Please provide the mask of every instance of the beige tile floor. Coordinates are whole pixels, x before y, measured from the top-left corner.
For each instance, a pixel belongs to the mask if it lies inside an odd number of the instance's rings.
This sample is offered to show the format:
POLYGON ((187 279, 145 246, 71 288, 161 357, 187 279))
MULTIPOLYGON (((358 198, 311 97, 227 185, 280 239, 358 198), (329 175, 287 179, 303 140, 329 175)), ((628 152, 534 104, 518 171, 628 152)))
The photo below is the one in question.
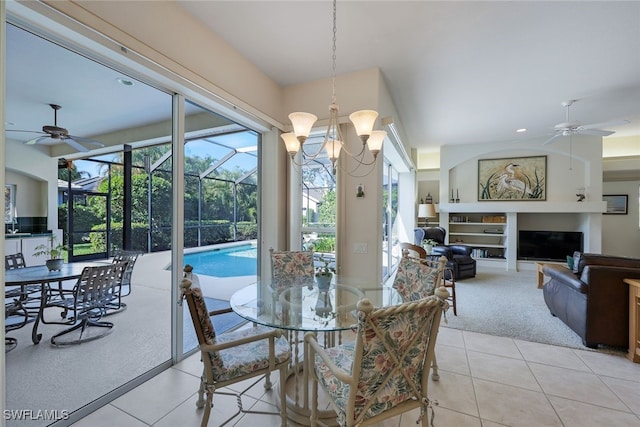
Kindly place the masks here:
MULTIPOLYGON (((458 330, 442 327, 437 342, 437 358, 440 368, 440 381, 430 383, 430 397, 436 401, 434 425, 438 427, 556 426, 579 427, 601 426, 640 427, 640 364, 634 364, 619 355, 565 348, 458 330)), ((197 353, 74 424, 78 427, 125 426, 200 426, 201 412, 194 408, 201 364, 197 353)), ((274 409, 274 391, 265 392, 260 384, 252 388, 244 402, 245 407, 255 406, 264 410, 274 409)), ((235 398, 216 395, 209 425, 214 426, 235 410, 235 398)), ((280 426, 277 416, 246 414, 227 425, 258 427, 280 426)), ((404 427, 415 426, 418 410, 384 422, 381 427, 404 427)))

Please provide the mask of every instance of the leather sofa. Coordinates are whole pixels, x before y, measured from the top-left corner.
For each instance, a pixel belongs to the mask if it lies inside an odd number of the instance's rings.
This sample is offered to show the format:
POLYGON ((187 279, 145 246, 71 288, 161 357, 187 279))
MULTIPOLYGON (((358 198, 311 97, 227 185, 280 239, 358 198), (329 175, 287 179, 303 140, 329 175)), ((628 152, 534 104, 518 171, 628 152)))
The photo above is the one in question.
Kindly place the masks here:
POLYGON ((626 278, 640 278, 640 259, 576 252, 573 258, 573 270, 559 264, 544 264, 542 271, 549 279, 543 288, 544 300, 552 315, 556 316, 580 336, 584 345, 593 349, 600 345, 628 348, 629 330, 629 298, 628 285, 622 281, 626 278))
MULTIPOLYGON (((465 245, 445 245, 446 230, 441 227, 429 227, 425 228, 418 228, 414 229, 414 236, 415 244, 421 246, 424 239, 431 239, 439 243, 432 248, 432 254, 445 256, 447 259, 447 266, 453 273, 455 280, 475 277, 476 273, 476 261, 471 255, 472 247, 465 245)), ((452 277, 446 277, 448 280, 452 277)))

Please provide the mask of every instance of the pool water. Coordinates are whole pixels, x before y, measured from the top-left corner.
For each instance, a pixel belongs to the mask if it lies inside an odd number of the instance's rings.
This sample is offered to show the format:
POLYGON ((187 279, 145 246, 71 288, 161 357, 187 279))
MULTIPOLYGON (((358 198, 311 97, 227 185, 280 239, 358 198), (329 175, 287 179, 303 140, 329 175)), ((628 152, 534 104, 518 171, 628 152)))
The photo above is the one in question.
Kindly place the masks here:
POLYGON ((257 247, 250 245, 242 245, 242 246, 191 253, 184 255, 184 263, 192 265, 196 274, 218 277, 228 277, 257 275, 257 247))

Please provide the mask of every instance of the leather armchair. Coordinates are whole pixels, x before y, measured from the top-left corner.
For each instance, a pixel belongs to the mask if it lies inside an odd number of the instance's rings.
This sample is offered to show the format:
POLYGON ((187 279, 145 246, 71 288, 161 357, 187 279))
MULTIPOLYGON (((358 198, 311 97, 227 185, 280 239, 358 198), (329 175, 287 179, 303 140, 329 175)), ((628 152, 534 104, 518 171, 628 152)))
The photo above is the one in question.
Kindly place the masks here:
MULTIPOLYGON (((441 255, 447 257, 447 267, 453 272, 455 281, 476 276, 476 260, 471 257, 472 247, 465 245, 456 244, 452 245, 445 245, 446 230, 441 227, 430 227, 426 228, 418 228, 414 229, 414 234, 415 244, 421 246, 424 239, 431 239, 439 243, 432 248, 432 255, 441 255)), ((445 277, 450 280, 452 277, 445 277)))

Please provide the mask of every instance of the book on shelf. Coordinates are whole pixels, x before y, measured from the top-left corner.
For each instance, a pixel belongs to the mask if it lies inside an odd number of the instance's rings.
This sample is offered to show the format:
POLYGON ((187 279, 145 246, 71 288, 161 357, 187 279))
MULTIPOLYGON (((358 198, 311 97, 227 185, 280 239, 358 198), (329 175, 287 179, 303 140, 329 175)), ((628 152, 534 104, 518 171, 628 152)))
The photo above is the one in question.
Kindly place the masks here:
POLYGON ((503 230, 499 228, 490 228, 488 229, 484 229, 483 232, 487 234, 503 234, 503 230))

